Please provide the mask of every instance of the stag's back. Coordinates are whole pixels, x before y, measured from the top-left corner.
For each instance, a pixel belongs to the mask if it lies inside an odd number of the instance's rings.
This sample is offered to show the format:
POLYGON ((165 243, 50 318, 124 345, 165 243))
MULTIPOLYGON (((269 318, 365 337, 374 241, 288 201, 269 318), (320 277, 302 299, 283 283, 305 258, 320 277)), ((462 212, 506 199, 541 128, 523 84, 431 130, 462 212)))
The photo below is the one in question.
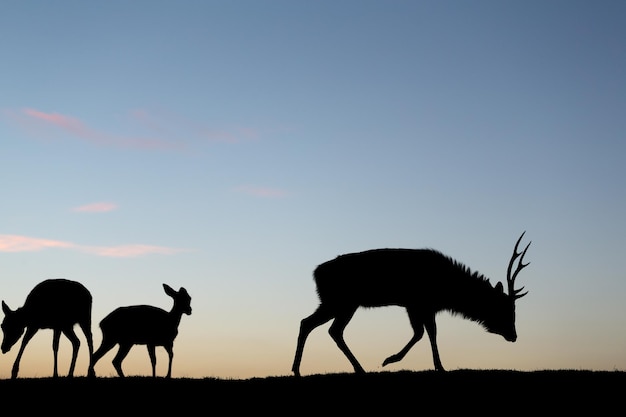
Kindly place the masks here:
POLYGON ((459 276, 466 274, 465 268, 440 252, 430 249, 376 249, 343 255, 319 265, 314 272, 314 276, 320 301, 326 304, 344 305, 349 304, 370 307, 388 305, 405 305, 418 303, 422 305, 431 304, 435 307, 444 302, 445 294, 456 286, 459 276))
POLYGON ((60 278, 45 280, 35 286, 27 297, 21 311, 27 324, 39 328, 56 328, 64 326, 70 326, 80 321, 90 322, 92 305, 92 295, 81 283, 60 278))

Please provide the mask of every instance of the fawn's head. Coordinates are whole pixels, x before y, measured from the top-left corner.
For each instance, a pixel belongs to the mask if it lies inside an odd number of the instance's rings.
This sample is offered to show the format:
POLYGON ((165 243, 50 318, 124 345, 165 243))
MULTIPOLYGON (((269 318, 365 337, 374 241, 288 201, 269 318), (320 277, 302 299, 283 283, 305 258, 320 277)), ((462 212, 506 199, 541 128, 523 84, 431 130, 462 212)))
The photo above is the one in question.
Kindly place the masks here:
POLYGON ((515 342, 517 338, 515 323, 515 301, 527 294, 527 292, 521 293, 524 288, 514 289, 514 282, 519 272, 530 263, 523 263, 523 259, 530 244, 530 241, 522 252, 518 252, 518 246, 525 232, 519 237, 516 243, 507 270, 507 275, 508 293, 504 292, 503 284, 499 281, 494 288, 497 293, 496 297, 494 297, 493 310, 492 314, 487 314, 488 319, 484 320, 483 324, 487 331, 493 333, 501 335, 508 341, 515 342), (517 258, 519 259, 515 272, 511 274, 513 266, 517 258))
POLYGON ((4 318, 1 325, 3 333, 3 338, 1 346, 2 353, 7 353, 11 348, 19 339, 25 330, 26 324, 20 311, 20 309, 15 310, 11 310, 7 304, 2 300, 2 309, 4 313, 4 318))
POLYGON ((190 304, 191 298, 186 289, 182 287, 177 291, 172 288, 166 284, 163 284, 163 288, 168 295, 173 298, 174 302, 173 311, 179 311, 187 315, 190 315, 192 311, 190 304))

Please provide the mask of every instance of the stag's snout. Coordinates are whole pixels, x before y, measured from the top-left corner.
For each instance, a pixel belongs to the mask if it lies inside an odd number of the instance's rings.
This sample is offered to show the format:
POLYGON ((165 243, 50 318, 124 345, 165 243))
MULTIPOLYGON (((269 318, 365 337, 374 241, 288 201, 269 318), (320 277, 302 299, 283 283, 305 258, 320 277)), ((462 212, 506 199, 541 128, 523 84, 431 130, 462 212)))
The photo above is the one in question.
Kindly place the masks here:
POLYGON ((511 342, 515 342, 517 339, 517 335, 515 330, 512 330, 514 331, 508 333, 502 334, 502 335, 506 341, 511 342))

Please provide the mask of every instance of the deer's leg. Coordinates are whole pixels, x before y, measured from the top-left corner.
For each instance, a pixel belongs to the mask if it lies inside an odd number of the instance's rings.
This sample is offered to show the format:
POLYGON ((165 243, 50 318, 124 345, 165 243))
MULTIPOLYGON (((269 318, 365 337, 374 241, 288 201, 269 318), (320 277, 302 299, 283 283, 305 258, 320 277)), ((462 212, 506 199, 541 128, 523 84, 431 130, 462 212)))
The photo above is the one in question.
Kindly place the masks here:
POLYGON ((299 333, 294 361, 292 367, 292 371, 296 377, 301 375, 299 370, 305 343, 310 332, 319 326, 327 322, 334 317, 334 312, 327 309, 324 305, 320 305, 313 314, 301 320, 299 333))
POLYGON ((122 362, 129 352, 133 344, 124 344, 120 343, 118 351, 115 356, 112 362, 114 367, 118 374, 120 378, 125 376, 122 369, 122 362))
POLYGON ((432 351, 435 368, 438 371, 445 371, 445 370, 441 362, 438 350, 436 338, 436 331, 435 314, 428 316, 425 322, 425 327, 429 337, 432 351))
POLYGON ((31 339, 37 331, 37 329, 27 328, 22 341, 20 348, 13 365, 12 370, 12 374, 11 378, 13 379, 17 378, 19 370, 19 365, 24 351, 26 346, 31 339))
POLYGON ((173 346, 171 345, 167 346, 164 346, 168 354, 169 359, 168 364, 168 369, 167 373, 166 378, 171 378, 171 374, 173 359, 174 354, 173 353, 173 346))
MULTIPOLYGON (((70 341, 72 345, 72 357, 70 366, 68 374, 68 377, 73 377, 74 372, 77 358, 80 344, 80 342, 74 331, 71 329, 67 329, 62 332, 70 341)), ((57 349, 58 351, 58 342, 59 338, 56 336, 57 349)), ((56 359, 57 353, 55 353, 55 370, 56 368, 56 359)))
POLYGON ((336 317, 329 329, 329 333, 339 348, 349 360, 353 367, 355 372, 361 374, 366 373, 356 358, 352 353, 345 342, 343 335, 344 330, 356 311, 356 308, 348 310, 344 311, 336 317))
POLYGON ((398 362, 403 359, 413 346, 423 337, 424 331, 424 322, 421 316, 416 313, 410 309, 406 309, 409 317, 409 321, 412 327, 414 334, 405 347, 400 350, 397 354, 392 355, 385 359, 382 365, 383 367, 391 363, 398 362))
POLYGON ((116 343, 112 342, 104 336, 100 346, 93 354, 93 367, 95 367, 95 364, 109 351, 114 347, 116 343))
POLYGON ((60 339, 61 331, 62 330, 54 329, 53 334, 53 346, 52 344, 54 359, 54 363, 53 376, 54 378, 58 377, 58 354, 60 339))
POLYGON ((147 345, 147 348, 151 364, 152 370, 152 376, 155 377, 156 375, 156 351, 155 353, 156 348, 155 345, 147 345))
POLYGON ((88 376, 91 377, 95 376, 94 363, 93 359, 94 351, 93 337, 90 324, 89 322, 85 323, 82 322, 79 324, 86 338, 88 347, 89 355, 88 376))

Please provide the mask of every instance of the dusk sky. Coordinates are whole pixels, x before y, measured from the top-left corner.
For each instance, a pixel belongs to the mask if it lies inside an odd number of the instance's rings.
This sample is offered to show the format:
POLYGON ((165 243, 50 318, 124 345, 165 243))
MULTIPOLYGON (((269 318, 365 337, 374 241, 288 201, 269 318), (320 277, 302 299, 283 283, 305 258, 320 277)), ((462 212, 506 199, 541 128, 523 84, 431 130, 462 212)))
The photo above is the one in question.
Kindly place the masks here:
MULTIPOLYGON (((82 282, 93 295, 93 331, 96 348, 102 340, 98 322, 119 305, 149 304, 169 310, 172 304, 161 284, 189 290, 193 314, 182 318, 174 348, 173 377, 245 378, 290 375, 300 321, 319 305, 311 272, 319 264, 344 253, 387 247, 436 248, 489 278, 492 283, 503 280, 516 239, 525 231, 524 244, 532 241, 525 260, 531 263, 516 280, 530 292, 517 302, 517 342, 511 343, 470 321, 442 312, 438 317, 438 343, 445 369, 565 369, 626 370, 626 81, 626 2, 617 0, 457 1, 344 0, 124 1, 89 2, 60 0, 7 2, 0 13, 0 188, 0 297, 13 309, 22 306, 29 291, 43 279, 61 277, 82 282)), ((367 371, 432 370, 434 364, 426 337, 401 362, 382 368, 382 361, 405 345, 413 333, 404 310, 398 307, 358 310, 345 332, 346 342, 367 371)), ((328 335, 328 323, 311 333, 303 354, 301 374, 352 372, 352 367, 328 335)), ((52 331, 44 330, 35 335, 22 359, 20 377, 52 376, 52 331)), ((123 364, 127 376, 151 374, 146 347, 136 346, 123 364)), ((0 358, 0 378, 9 378, 19 344, 0 358)), ((115 376, 111 351, 96 366, 97 376, 115 376)), ((86 342, 77 328, 82 344, 75 375, 87 375, 86 342)), ((71 354, 70 343, 62 337, 60 373, 66 375, 71 354)), ((167 354, 158 348, 158 375, 166 374, 167 354)))

